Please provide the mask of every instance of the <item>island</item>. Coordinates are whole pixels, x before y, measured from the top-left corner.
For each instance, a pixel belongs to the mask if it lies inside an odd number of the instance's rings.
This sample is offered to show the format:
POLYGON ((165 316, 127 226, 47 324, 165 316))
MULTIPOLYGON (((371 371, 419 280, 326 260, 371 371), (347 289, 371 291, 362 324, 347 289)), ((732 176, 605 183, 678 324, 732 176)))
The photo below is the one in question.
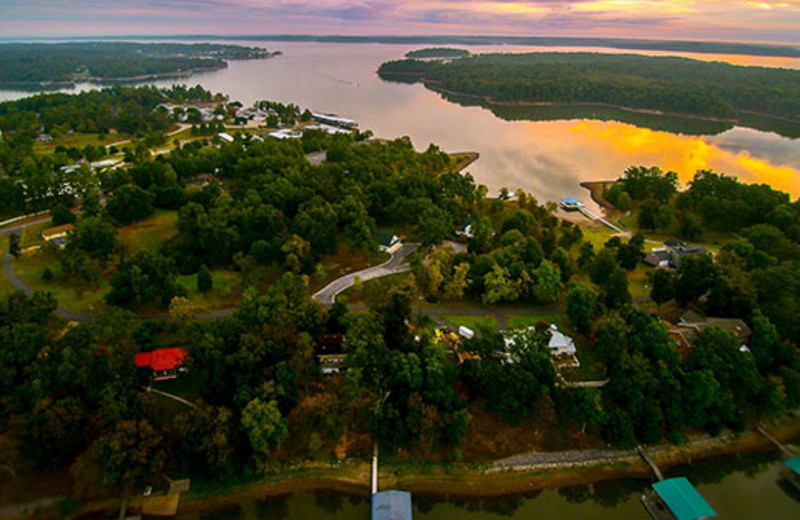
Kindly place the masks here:
POLYGON ((495 108, 520 106, 575 105, 632 111, 652 115, 675 115, 723 123, 731 123, 759 128, 769 124, 790 125, 795 133, 800 126, 800 71, 759 67, 749 67, 681 58, 589 53, 528 53, 524 54, 482 54, 449 62, 413 60, 390 61, 381 65, 379 73, 382 78, 393 81, 422 82, 430 89, 458 99, 471 99, 473 103, 495 108))
POLYGON ((452 59, 470 56, 471 54, 468 50, 455 48, 443 47, 434 47, 410 51, 404 55, 408 58, 413 59, 452 59))
POLYGON ((0 61, 5 65, 0 72, 0 86, 20 88, 62 88, 80 81, 107 83, 140 81, 161 77, 190 75, 195 72, 221 69, 227 66, 226 60, 264 59, 279 55, 280 51, 268 51, 261 48, 235 45, 207 44, 106 42, 72 42, 68 43, 26 43, 0 44, 0 61))
POLYGON ((477 153, 449 154, 433 143, 418 149, 408 137, 377 138, 345 115, 320 117, 296 104, 261 100, 248 105, 199 87, 117 87, 74 94, 44 94, 0 104, 0 252, 0 441, 3 495, 53 516, 118 517, 121 502, 131 514, 168 515, 223 503, 227 492, 252 497, 325 487, 366 492, 371 456, 380 452, 383 485, 451 496, 490 495, 633 476, 647 478, 652 470, 633 447, 644 444, 648 458, 663 469, 701 458, 771 446, 759 427, 781 441, 800 433, 795 411, 800 404, 800 202, 766 185, 750 185, 718 172, 701 171, 680 191, 676 174, 653 166, 633 166, 598 188, 609 211, 600 217, 576 197, 565 197, 560 207, 519 189, 491 193, 464 170, 477 153))

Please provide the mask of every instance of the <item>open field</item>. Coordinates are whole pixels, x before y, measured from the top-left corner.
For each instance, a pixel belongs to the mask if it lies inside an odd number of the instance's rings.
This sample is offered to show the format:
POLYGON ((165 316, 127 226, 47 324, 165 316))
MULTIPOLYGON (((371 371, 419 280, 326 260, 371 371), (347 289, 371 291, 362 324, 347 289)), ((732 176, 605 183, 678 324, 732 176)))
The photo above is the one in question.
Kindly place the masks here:
POLYGON ((441 318, 451 326, 457 328, 460 326, 464 326, 473 330, 474 331, 482 327, 487 327, 493 330, 499 330, 499 325, 496 319, 490 315, 483 316, 477 315, 459 315, 442 315, 441 318))
POLYGON ((133 224, 119 229, 118 235, 118 239, 120 243, 126 246, 131 254, 146 250, 156 250, 165 242, 178 232, 177 221, 177 211, 157 210, 152 216, 139 222, 133 224))

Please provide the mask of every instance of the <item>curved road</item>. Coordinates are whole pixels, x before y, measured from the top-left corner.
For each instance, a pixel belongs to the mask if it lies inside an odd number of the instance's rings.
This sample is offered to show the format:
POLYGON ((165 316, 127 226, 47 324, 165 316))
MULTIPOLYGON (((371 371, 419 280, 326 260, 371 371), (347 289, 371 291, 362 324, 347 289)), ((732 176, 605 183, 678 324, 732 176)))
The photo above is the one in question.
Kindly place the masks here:
POLYGON ((407 271, 411 269, 409 265, 404 263, 407 257, 418 248, 418 244, 408 244, 403 246, 391 256, 393 257, 385 263, 345 275, 333 281, 312 296, 314 299, 327 306, 333 306, 336 296, 345 290, 353 286, 357 277, 364 281, 370 280, 395 274, 407 271))

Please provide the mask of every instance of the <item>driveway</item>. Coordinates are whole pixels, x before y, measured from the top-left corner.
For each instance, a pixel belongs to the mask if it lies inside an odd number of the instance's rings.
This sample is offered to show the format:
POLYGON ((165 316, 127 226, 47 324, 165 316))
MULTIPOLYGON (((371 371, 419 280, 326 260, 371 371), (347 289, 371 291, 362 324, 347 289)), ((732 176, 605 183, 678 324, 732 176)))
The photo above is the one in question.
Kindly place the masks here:
POLYGON ((393 254, 392 258, 385 263, 345 275, 333 281, 312 296, 313 298, 327 306, 332 306, 337 295, 354 285, 356 277, 359 277, 361 281, 365 281, 392 275, 410 270, 412 268, 407 264, 403 263, 410 254, 417 249, 418 244, 408 244, 403 246, 393 254))

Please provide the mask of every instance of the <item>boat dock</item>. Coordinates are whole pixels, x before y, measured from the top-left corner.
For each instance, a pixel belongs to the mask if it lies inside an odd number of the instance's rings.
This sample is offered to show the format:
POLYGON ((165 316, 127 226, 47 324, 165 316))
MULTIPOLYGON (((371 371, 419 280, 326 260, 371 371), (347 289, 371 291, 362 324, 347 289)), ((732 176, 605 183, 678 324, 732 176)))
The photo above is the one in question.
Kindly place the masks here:
POLYGON ((371 466, 371 520, 412 520, 412 498, 411 493, 404 491, 396 490, 378 491, 378 445, 375 441, 373 449, 373 454, 371 466))
POLYGON ((649 457, 645 452, 641 445, 637 445, 636 449, 641 458, 650 466, 659 481, 663 481, 664 479, 663 475, 661 471, 657 466, 649 457))
POLYGON ((620 233, 624 232, 622 229, 588 209, 583 202, 576 198, 572 197, 565 197, 561 199, 560 206, 564 211, 577 211, 590 220, 598 222, 615 231, 620 233))

